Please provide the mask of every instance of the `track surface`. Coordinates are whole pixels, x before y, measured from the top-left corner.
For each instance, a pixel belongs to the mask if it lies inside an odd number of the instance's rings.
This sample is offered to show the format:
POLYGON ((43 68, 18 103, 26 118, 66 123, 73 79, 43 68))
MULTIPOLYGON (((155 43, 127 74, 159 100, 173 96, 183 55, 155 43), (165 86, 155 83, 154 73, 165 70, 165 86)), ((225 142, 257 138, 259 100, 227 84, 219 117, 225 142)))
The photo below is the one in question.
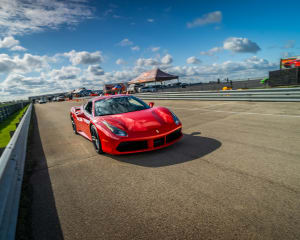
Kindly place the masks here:
POLYGON ((209 102, 176 101, 156 101, 156 105, 170 107, 183 122, 184 139, 171 147, 153 152, 118 157, 96 154, 91 143, 82 137, 73 134, 68 114, 70 107, 79 103, 67 102, 34 105, 37 119, 30 156, 38 162, 31 180, 33 185, 32 227, 34 239, 218 239, 300 239, 300 103, 209 102))

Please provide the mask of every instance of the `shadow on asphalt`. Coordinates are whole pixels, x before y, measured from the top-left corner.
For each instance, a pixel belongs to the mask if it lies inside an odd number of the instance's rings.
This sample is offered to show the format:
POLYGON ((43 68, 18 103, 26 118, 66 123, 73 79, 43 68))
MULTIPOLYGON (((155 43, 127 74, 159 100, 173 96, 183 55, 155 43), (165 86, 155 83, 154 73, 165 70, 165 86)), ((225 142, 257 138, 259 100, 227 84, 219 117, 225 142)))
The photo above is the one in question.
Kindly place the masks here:
POLYGON ((166 148, 149 152, 126 155, 114 156, 110 156, 114 159, 118 161, 142 166, 147 167, 163 167, 182 163, 194 160, 202 157, 216 150, 222 145, 220 141, 212 138, 203 137, 199 136, 200 132, 195 132, 190 134, 183 134, 183 138, 179 141, 173 145, 166 148))
POLYGON ((32 235, 33 239, 63 239, 62 231, 56 208, 54 196, 48 169, 47 161, 44 152, 40 136, 37 118, 34 110, 33 113, 33 128, 32 143, 31 148, 29 153, 32 160, 35 161, 35 167, 32 174, 30 181, 33 191, 31 211, 31 217, 32 215, 31 223, 32 235))

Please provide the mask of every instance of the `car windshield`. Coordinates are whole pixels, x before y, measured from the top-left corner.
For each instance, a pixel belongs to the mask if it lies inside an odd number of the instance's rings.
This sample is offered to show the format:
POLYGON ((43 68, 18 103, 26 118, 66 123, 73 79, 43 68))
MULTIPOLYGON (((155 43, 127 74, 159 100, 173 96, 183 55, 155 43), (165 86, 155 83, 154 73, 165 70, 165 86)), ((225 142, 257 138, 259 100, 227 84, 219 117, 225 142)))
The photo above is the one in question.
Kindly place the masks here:
POLYGON ((151 108, 148 105, 141 100, 135 97, 131 96, 125 96, 123 97, 116 97, 104 99, 95 102, 95 116, 111 115, 124 113, 138 111, 151 108))

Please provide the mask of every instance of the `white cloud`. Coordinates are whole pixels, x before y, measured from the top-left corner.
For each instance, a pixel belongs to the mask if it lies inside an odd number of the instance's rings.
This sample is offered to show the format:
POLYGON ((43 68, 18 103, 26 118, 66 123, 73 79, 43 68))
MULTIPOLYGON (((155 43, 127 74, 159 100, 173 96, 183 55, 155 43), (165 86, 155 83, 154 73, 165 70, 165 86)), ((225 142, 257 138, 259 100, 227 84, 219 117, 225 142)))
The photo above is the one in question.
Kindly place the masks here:
POLYGON ((73 25, 77 24, 81 21, 92 17, 92 8, 87 5, 86 1, 76 0, 63 1, 57 0, 39 0, 29 1, 10 0, 6 1, 1 1, 0 16, 0 32, 2 36, 13 35, 20 35, 28 33, 43 31, 45 29, 58 29, 62 24, 73 25))
POLYGON ((3 73, 8 77, 2 82, 0 82, 0 100, 3 101, 11 99, 16 99, 32 95, 37 95, 56 92, 65 92, 83 86, 90 88, 98 89, 102 86, 101 82, 105 81, 104 76, 105 74, 103 70, 98 64, 89 66, 85 71, 80 68, 72 65, 70 66, 63 66, 57 69, 50 69, 47 61, 48 59, 49 63, 53 62, 51 57, 45 56, 38 56, 29 54, 25 54, 22 58, 18 56, 11 57, 6 54, 0 54, 0 74, 3 73))
MULTIPOLYGON (((30 96, 56 92, 65 92, 80 87, 86 87, 90 89, 100 89, 104 83, 112 83, 129 81, 137 76, 142 72, 146 71, 153 67, 159 67, 168 73, 178 75, 182 81, 199 82, 199 81, 206 82, 220 78, 228 77, 231 79, 237 79, 265 76, 271 70, 278 68, 278 63, 272 63, 265 59, 254 56, 241 61, 226 61, 222 63, 218 63, 206 65, 202 64, 197 64, 199 59, 195 57, 191 57, 187 59, 187 63, 195 65, 175 66, 171 65, 172 61, 172 57, 169 53, 162 58, 138 58, 135 67, 125 69, 121 71, 104 72, 99 64, 91 64, 84 69, 80 66, 63 66, 56 69, 50 69, 51 65, 52 57, 27 54, 23 56, 10 56, 6 54, 0 54, 0 74, 6 76, 4 81, 0 83, 0 100, 4 100, 20 98, 26 96, 30 96)), ((79 60, 74 63, 82 62, 84 60, 79 60)), ((63 53, 58 56, 64 56, 63 53)))
POLYGON ((220 52, 224 50, 228 50, 237 53, 255 53, 262 49, 254 42, 246 38, 231 37, 227 39, 224 42, 222 47, 215 47, 207 51, 202 51, 201 50, 200 55, 214 56, 217 52, 220 52))
POLYGON ((259 58, 255 56, 251 57, 242 61, 235 61, 237 62, 230 61, 226 61, 222 63, 217 64, 215 63, 210 65, 188 66, 177 66, 168 68, 168 71, 173 74, 178 75, 182 78, 187 78, 193 81, 201 80, 206 82, 210 80, 215 80, 221 76, 232 78, 245 79, 252 77, 261 77, 267 75, 268 71, 276 69, 278 64, 276 63, 270 63, 268 60, 259 58))
POLYGON ((194 56, 187 58, 186 62, 189 64, 200 64, 201 62, 199 59, 194 56))
POLYGON ((131 47, 131 50, 134 51, 139 51, 140 49, 140 47, 139 46, 138 46, 131 47))
POLYGON ((149 19, 146 20, 151 23, 154 22, 154 19, 149 18, 149 19))
POLYGON ((109 74, 108 74, 110 81, 114 82, 123 81, 128 81, 136 77, 139 73, 135 71, 134 70, 134 69, 132 70, 116 71, 112 72, 109 74))
POLYGON ((229 38, 224 41, 224 46, 223 44, 224 49, 229 50, 234 52, 245 53, 255 53, 262 49, 254 42, 246 38, 230 37, 232 38, 229 38))
POLYGON ((32 69, 41 69, 45 67, 47 67, 48 63, 47 62, 47 58, 42 56, 37 55, 33 55, 29 54, 26 53, 23 58, 24 59, 21 59, 19 64, 21 65, 25 65, 26 67, 31 68, 27 71, 32 71, 32 69))
POLYGON ((94 75, 99 76, 104 75, 104 70, 98 65, 90 65, 88 68, 88 72, 94 75))
POLYGON ((10 99, 13 100, 20 99, 20 98, 24 99, 25 96, 40 94, 44 93, 50 90, 51 91, 55 90, 55 87, 51 82, 47 81, 45 77, 41 75, 36 77, 29 76, 25 76, 21 74, 12 73, 1 83, 0 84, 1 93, 0 98, 1 101, 5 101, 10 99))
POLYGON ((16 61, 14 60, 16 59, 11 58, 6 54, 0 54, 0 73, 8 73, 14 70, 19 68, 19 67, 16 61))
POLYGON ((160 47, 152 47, 151 50, 152 52, 156 52, 160 50, 160 47))
POLYGON ((31 93, 31 89, 35 87, 39 84, 41 83, 37 77, 36 81, 37 79, 36 83, 38 84, 34 84, 34 79, 26 78, 26 77, 22 75, 12 74, 7 77, 4 82, 1 83, 0 86, 1 87, 3 92, 5 92, 5 95, 10 95, 8 94, 17 95, 26 94, 31 93))
POLYGON ((144 59, 146 58, 140 58, 136 61, 136 65, 139 66, 153 66, 158 65, 161 63, 157 60, 152 58, 144 59))
POLYGON ((173 59, 171 55, 170 54, 166 54, 161 60, 162 64, 171 64, 173 61, 173 59))
POLYGON ((213 56, 218 52, 222 51, 223 49, 223 47, 215 47, 207 51, 201 51, 200 54, 201 55, 213 56))
POLYGON ((1 40, 0 38, 0 48, 5 48, 9 49, 13 51, 26 51, 27 49, 19 45, 19 40, 16 40, 14 37, 10 36, 9 37, 5 37, 1 40))
POLYGON ((187 27, 190 28, 207 25, 207 24, 220 23, 222 20, 222 12, 220 11, 214 11, 216 12, 211 12, 206 14, 199 18, 196 18, 194 21, 190 22, 187 23, 187 27))
POLYGON ((128 46, 132 46, 131 49, 133 51, 139 51, 140 49, 140 47, 136 45, 137 46, 133 46, 131 45, 135 44, 127 38, 124 39, 117 44, 119 46, 126 47, 128 46))
POLYGON ((27 54, 27 53, 22 57, 24 58, 20 58, 19 56, 10 57, 9 55, 5 54, 0 54, 0 73, 12 73, 10 72, 19 73, 33 72, 35 71, 37 72, 43 70, 41 69, 46 68, 48 67, 47 58, 46 56, 42 56, 27 54))
POLYGON ((117 44, 117 45, 122 46, 128 46, 133 45, 133 42, 126 38, 124 39, 117 44))
POLYGON ((64 66, 60 69, 55 69, 49 72, 47 75, 48 76, 52 79, 56 80, 57 81, 72 80, 76 79, 81 72, 81 69, 73 66, 64 66))
POLYGON ((116 64, 118 65, 122 65, 127 63, 122 59, 120 58, 116 60, 116 64))
POLYGON ((103 59, 103 58, 100 51, 90 52, 85 51, 77 52, 74 50, 71 51, 63 54, 63 56, 69 57, 70 62, 74 65, 83 64, 92 64, 101 63, 103 59))
POLYGON ((43 78, 39 77, 27 77, 23 75, 19 74, 12 74, 8 76, 2 84, 2 86, 4 86, 8 88, 12 88, 17 87, 25 89, 26 87, 31 88, 37 87, 44 84, 45 80, 43 78))
POLYGON ((5 37, 1 40, 0 41, 0 48, 11 48, 19 44, 19 41, 15 39, 13 38, 15 37, 10 36, 9 37, 5 37))
POLYGON ((27 49, 19 45, 15 46, 10 49, 13 51, 27 51, 27 49))
POLYGON ((167 67, 164 65, 168 65, 172 63, 173 61, 173 59, 171 55, 170 54, 166 54, 165 56, 160 59, 156 58, 141 58, 137 59, 136 64, 138 67, 149 66, 154 66, 167 67))
MULTIPOLYGON (((253 77, 262 77, 267 75, 269 71, 277 68, 278 63, 272 63, 264 59, 259 58, 255 56, 241 61, 226 61, 222 63, 216 64, 204 65, 182 66, 166 66, 165 71, 171 74, 178 75, 182 81, 197 82, 201 81, 206 82, 213 80, 216 82, 217 78, 228 77, 231 79, 247 79, 253 77)), ((140 64, 135 67, 131 69, 127 69, 122 71, 110 72, 106 73, 103 77, 104 81, 111 82, 128 81, 136 77, 142 72, 149 70, 149 67, 157 66, 160 67, 158 59, 140 59, 139 62, 140 64)))

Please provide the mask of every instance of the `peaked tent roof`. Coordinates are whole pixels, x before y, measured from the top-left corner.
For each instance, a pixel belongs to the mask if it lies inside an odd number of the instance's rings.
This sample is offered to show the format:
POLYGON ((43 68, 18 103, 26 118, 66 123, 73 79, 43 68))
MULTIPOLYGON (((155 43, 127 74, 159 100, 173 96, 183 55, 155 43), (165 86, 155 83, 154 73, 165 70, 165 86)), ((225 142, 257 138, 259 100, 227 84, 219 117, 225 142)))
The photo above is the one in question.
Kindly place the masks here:
POLYGON ((128 82, 129 84, 140 83, 145 83, 159 81, 164 81, 174 79, 178 79, 178 76, 172 75, 165 72, 164 72, 158 68, 156 68, 149 71, 145 72, 141 74, 136 78, 128 82))

